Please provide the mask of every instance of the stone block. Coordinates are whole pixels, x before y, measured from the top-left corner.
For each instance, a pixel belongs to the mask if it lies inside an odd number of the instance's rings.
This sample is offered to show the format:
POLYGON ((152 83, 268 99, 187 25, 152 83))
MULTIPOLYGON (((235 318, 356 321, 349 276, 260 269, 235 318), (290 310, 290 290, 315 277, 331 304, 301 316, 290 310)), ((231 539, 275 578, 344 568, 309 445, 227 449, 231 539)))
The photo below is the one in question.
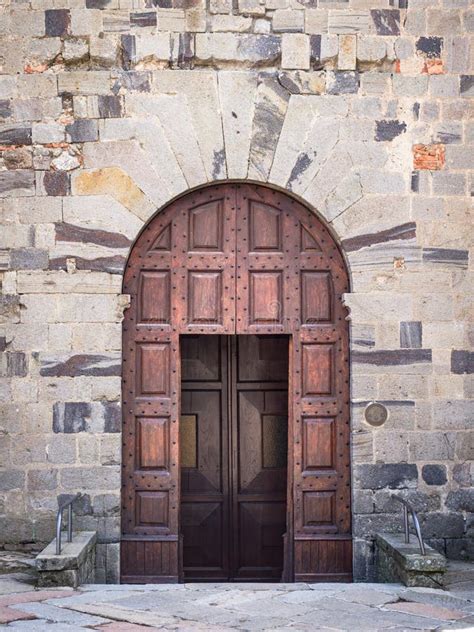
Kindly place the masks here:
POLYGON ((30 124, 23 124, 13 127, 7 124, 0 125, 0 145, 5 146, 30 145, 32 144, 32 128, 30 124))
POLYGON ((25 485, 25 472, 21 470, 9 469, 10 470, 0 471, 0 489, 2 492, 23 489, 25 485))
POLYGON ((462 75, 460 79, 460 90, 461 96, 466 97, 470 97, 474 96, 474 75, 462 75))
POLYGON ((474 352, 467 350, 451 350, 451 372, 459 375, 464 374, 470 374, 474 373, 474 352))
POLYGON ((38 586, 44 587, 48 586, 69 586, 76 588, 85 583, 94 583, 95 569, 95 550, 97 539, 97 532, 74 532, 72 542, 63 542, 60 555, 56 555, 56 540, 52 541, 36 558, 35 562, 38 573, 38 586))
POLYGON ((33 123, 32 138, 34 143, 46 144, 53 143, 59 143, 64 141, 65 137, 64 125, 54 122, 48 123, 33 123))
POLYGON ((429 77, 429 85, 430 95, 433 97, 455 97, 460 95, 460 88, 459 77, 448 75, 433 75, 429 77))
POLYGON ((236 61, 249 64, 262 63, 264 62, 268 64, 275 62, 280 58, 281 48, 280 37, 273 35, 234 34, 220 33, 196 33, 196 56, 197 60, 205 62, 213 61, 236 61))
POLYGON ((374 72, 365 72, 361 74, 361 93, 371 95, 383 95, 389 92, 390 84, 390 76, 388 73, 374 72))
POLYGON ((377 35, 386 36, 395 36, 400 34, 400 11, 397 9, 372 9, 370 13, 377 35))
POLYGON ((27 197, 35 195, 35 176, 33 171, 27 170, 19 169, 12 171, 6 171, 0 172, 0 198, 13 196, 18 197, 27 197))
POLYGON ((375 140, 380 142, 387 141, 391 141, 400 135, 406 132, 407 126, 405 122, 401 121, 394 119, 396 120, 382 120, 376 121, 375 140))
POLYGON ((447 173, 437 172, 433 174, 432 186, 434 194, 442 196, 464 196, 466 193, 466 178, 464 174, 458 173, 447 173))
POLYGON ((63 37, 69 34, 70 28, 70 11, 67 9, 51 9, 45 11, 45 35, 51 37, 63 37))
POLYGON ((444 8, 432 8, 427 13, 427 31, 428 35, 441 36, 451 36, 461 34, 461 13, 456 9, 448 9, 444 8))
POLYGON ((442 486, 446 484, 447 480, 447 471, 445 465, 433 464, 425 464, 422 468, 422 478, 425 483, 430 486, 442 486))
POLYGON ((397 463, 395 464, 364 464, 355 466, 354 476, 357 486, 361 489, 382 489, 387 487, 390 489, 396 489, 416 487, 418 478, 417 466, 415 464, 403 463, 397 463))
POLYGON ((340 70, 355 70, 356 66, 356 44, 357 40, 355 35, 351 34, 344 34, 339 36, 338 68, 340 70))
POLYGON ((446 164, 448 168, 455 170, 474 170, 474 152, 472 147, 468 146, 448 146, 446 149, 446 164))
POLYGON ((217 15, 213 17, 211 25, 211 31, 216 32, 247 32, 251 30, 252 22, 251 18, 242 16, 224 15, 217 15))
POLYGON ((357 59, 361 62, 368 62, 372 63, 381 61, 386 57, 387 49, 385 41, 378 37, 358 35, 357 38, 357 59))
POLYGON ((281 65, 283 69, 296 69, 309 70, 310 64, 310 44, 309 37, 305 34, 283 34, 282 39, 282 58, 281 65))
POLYGON ((53 408, 53 431, 56 433, 71 433, 86 432, 101 433, 120 432, 121 409, 119 402, 67 402, 65 403, 56 403, 53 408))
POLYGON ((265 4, 264 0, 238 0, 238 5, 239 13, 246 15, 265 15, 265 4))
MULTIPOLYGON (((305 27, 304 29, 306 33, 311 34, 323 34, 328 32, 328 11, 325 9, 316 8, 318 9, 306 8, 305 13, 305 27)), ((267 4, 268 7, 268 1, 267 4)))
POLYGON ((160 31, 181 32, 185 30, 185 12, 181 9, 158 9, 157 12, 158 28, 160 31))
POLYGON ((428 434, 424 432, 422 433, 413 433, 410 437, 410 445, 409 447, 411 460, 415 461, 430 460, 437 460, 437 461, 453 459, 455 450, 455 438, 452 433, 438 432, 431 432, 428 434))
POLYGON ((403 536, 384 533, 376 535, 376 549, 377 581, 390 583, 402 581, 407 586, 419 586, 433 588, 439 588, 442 584, 442 579, 447 567, 446 558, 426 544, 426 556, 421 554, 416 538, 412 536, 410 544, 406 544, 403 536))
POLYGON ((75 143, 98 141, 98 126, 96 120, 77 119, 73 123, 66 126, 67 141, 75 143))
POLYGON ((31 149, 24 147, 20 147, 16 149, 5 150, 3 153, 3 160, 5 165, 7 169, 11 170, 18 169, 31 169, 33 166, 33 162, 32 153, 31 149))
POLYGON ((407 322, 400 322, 400 347, 405 348, 422 348, 422 323, 418 321, 409 321, 407 322))
POLYGON ((329 33, 342 34, 366 33, 369 31, 370 17, 368 11, 353 11, 349 12, 344 9, 329 9, 328 29, 329 33))
POLYGON ((41 194, 51 196, 65 196, 69 194, 70 190, 70 177, 68 173, 63 171, 48 171, 46 172, 37 172, 37 189, 41 194))
POLYGON ((408 455, 408 438, 407 433, 404 433, 384 430, 376 432, 374 439, 374 452, 376 460, 386 463, 392 463, 405 462, 409 460, 408 455))
POLYGON ((74 437, 57 435, 50 438, 46 446, 47 460, 53 464, 73 464, 76 460, 76 442, 74 437))
POLYGON ((102 466, 98 467, 86 466, 77 466, 75 467, 65 467, 61 469, 60 474, 61 486, 66 489, 73 490, 77 489, 79 490, 86 489, 91 491, 98 490, 115 490, 120 488, 120 466, 102 466))
POLYGON ((77 9, 70 9, 71 22, 70 29, 72 35, 77 36, 94 36, 99 34, 103 29, 102 12, 99 10, 95 10, 91 9, 86 12, 83 8, 77 9))
POLYGON ((352 94, 357 93, 359 88, 359 73, 348 71, 335 72, 329 71, 327 74, 327 93, 331 95, 352 94))
POLYGON ((12 249, 10 253, 10 268, 16 270, 24 270, 47 269, 49 262, 48 251, 43 249, 31 248, 20 248, 18 249, 12 249))
POLYGON ((62 73, 58 75, 58 89, 60 94, 65 93, 75 95, 83 94, 84 95, 101 95, 110 93, 110 75, 108 71, 71 71, 66 73, 62 73))
POLYGON ((63 57, 65 61, 77 63, 81 61, 86 59, 89 55, 89 46, 88 42, 84 39, 74 38, 76 39, 69 39, 65 41, 63 51, 63 57))
POLYGON ((155 11, 147 11, 145 12, 132 12, 130 15, 130 21, 131 27, 138 27, 142 28, 147 27, 157 27, 157 15, 155 11))
POLYGON ((57 484, 58 473, 54 470, 49 470, 39 469, 37 470, 29 470, 27 473, 27 487, 28 491, 50 491, 57 488, 57 484))
POLYGON ((280 9, 275 11, 272 24, 273 32, 304 32, 304 11, 291 9, 280 9))
POLYGON ((428 89, 428 75, 412 76, 398 74, 394 74, 392 78, 393 92, 394 90, 395 95, 402 97, 421 97, 425 95, 428 89))

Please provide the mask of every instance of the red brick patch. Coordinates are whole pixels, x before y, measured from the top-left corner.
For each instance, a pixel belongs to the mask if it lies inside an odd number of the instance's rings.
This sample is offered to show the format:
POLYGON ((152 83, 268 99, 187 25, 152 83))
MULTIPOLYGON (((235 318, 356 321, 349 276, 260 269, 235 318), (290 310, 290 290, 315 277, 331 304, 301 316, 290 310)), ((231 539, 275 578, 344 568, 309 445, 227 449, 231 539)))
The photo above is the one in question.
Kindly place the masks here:
POLYGON ((427 59, 422 69, 422 73, 432 75, 444 74, 443 60, 439 59, 427 59))
POLYGON ((419 170, 439 170, 443 168, 445 163, 445 146, 442 144, 436 144, 428 145, 418 144, 413 146, 414 164, 414 169, 419 170))

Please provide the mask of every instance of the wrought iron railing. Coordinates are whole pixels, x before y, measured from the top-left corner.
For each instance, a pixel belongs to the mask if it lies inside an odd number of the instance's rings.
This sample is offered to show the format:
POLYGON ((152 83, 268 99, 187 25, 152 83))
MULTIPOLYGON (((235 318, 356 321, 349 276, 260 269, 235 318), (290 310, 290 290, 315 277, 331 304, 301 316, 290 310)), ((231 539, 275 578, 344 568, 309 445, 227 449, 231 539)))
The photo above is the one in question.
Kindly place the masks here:
POLYGON ((401 497, 395 494, 392 494, 391 497, 399 502, 403 505, 404 528, 405 538, 405 543, 410 543, 409 522, 408 512, 410 512, 412 516, 413 523, 416 535, 419 543, 421 554, 425 556, 425 547, 422 536, 421 529, 417 514, 414 508, 408 501, 401 497))
POLYGON ((75 496, 64 502, 60 504, 58 510, 56 518, 56 555, 60 555, 62 546, 61 545, 62 523, 62 518, 64 509, 68 508, 67 536, 67 542, 72 542, 73 524, 73 515, 72 506, 75 501, 79 499, 82 495, 81 493, 77 493, 75 496))

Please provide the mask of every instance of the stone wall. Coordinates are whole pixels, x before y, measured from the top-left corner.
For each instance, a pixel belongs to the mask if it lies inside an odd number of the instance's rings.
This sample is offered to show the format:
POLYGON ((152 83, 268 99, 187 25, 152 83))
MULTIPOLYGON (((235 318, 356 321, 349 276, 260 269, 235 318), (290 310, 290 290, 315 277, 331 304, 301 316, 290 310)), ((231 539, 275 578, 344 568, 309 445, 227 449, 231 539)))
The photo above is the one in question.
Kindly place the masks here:
POLYGON ((473 162, 474 13, 468 0, 139 0, 0 0, 0 292, 0 484, 0 534, 5 547, 40 546, 52 538, 56 497, 82 490, 87 494, 78 510, 77 528, 99 530, 99 580, 116 580, 120 507, 120 397, 121 317, 129 299, 121 294, 122 271, 130 246, 144 223, 166 202, 189 188, 217 179, 249 179, 284 187, 314 207, 329 224, 346 252, 353 292, 346 297, 351 319, 352 357, 355 571, 359 579, 373 576, 373 535, 377 530, 401 530, 401 508, 389 497, 394 488, 421 507, 425 532, 435 546, 454 558, 472 554, 473 466, 471 333, 472 299, 469 217, 473 162), (373 429, 363 421, 363 409, 373 398, 385 402, 391 414, 385 426, 373 429))

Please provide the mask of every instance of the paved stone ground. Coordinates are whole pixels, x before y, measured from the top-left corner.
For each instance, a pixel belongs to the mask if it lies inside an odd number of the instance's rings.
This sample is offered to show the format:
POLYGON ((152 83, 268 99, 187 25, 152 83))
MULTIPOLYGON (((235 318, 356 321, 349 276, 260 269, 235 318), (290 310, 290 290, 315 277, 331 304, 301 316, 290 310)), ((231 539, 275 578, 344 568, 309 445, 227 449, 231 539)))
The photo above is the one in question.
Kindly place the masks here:
POLYGON ((460 572, 455 575, 449 591, 405 587, 395 584, 197 584, 171 585, 87 585, 76 591, 69 589, 34 590, 32 575, 19 573, 0 576, 0 629, 21 632, 77 632, 91 630, 110 632, 149 632, 156 630, 191 631, 236 631, 308 632, 318 630, 336 631, 419 630, 474 630, 474 581, 460 572))

